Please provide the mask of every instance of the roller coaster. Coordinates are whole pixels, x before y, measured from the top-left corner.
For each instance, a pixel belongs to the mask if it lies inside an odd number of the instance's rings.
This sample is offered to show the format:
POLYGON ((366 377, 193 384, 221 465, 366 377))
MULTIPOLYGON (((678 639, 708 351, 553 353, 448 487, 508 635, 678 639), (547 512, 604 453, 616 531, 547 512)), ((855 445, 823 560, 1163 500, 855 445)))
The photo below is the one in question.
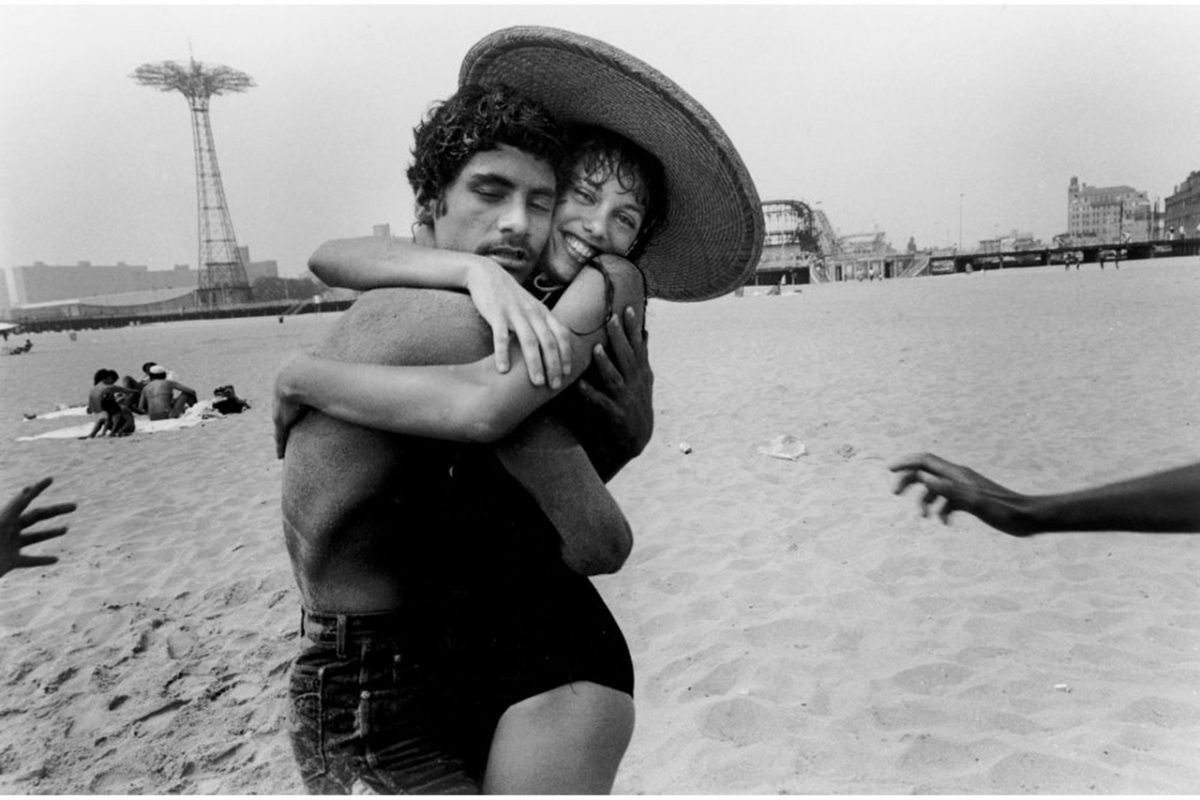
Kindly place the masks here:
POLYGON ((839 237, 823 210, 800 200, 773 200, 762 203, 766 234, 761 257, 753 279, 755 285, 803 284, 862 279, 870 277, 886 278, 909 277, 928 273, 931 265, 930 252, 897 253, 887 243, 885 234, 878 232, 839 237))
POLYGON ((798 200, 774 200, 762 203, 766 234, 762 254, 754 279, 754 284, 762 284, 822 282, 828 280, 826 258, 841 254, 838 238, 824 212, 798 200))

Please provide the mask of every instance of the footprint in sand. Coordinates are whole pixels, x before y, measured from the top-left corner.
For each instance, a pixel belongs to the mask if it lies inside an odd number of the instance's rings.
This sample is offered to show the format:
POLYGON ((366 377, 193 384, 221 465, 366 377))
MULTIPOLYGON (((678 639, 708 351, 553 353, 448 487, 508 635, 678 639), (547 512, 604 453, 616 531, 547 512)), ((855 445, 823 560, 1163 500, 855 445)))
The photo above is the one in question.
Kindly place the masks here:
POLYGON ((769 708, 748 698, 734 698, 717 702, 701 713, 701 732, 705 737, 731 743, 737 747, 743 747, 776 737, 780 734, 780 725, 773 711, 769 708))
POLYGON ((1159 697, 1143 697, 1131 703, 1116 715, 1118 719, 1129 722, 1150 724, 1158 727, 1175 729, 1183 726, 1192 727, 1200 724, 1200 708, 1193 705, 1178 702, 1159 697))
POLYGON ((897 686, 914 693, 924 695, 940 694, 947 688, 961 683, 971 676, 974 672, 957 664, 946 662, 942 662, 914 667, 895 674, 891 679, 897 686))
POLYGON ((908 748, 899 758, 898 765, 902 770, 914 774, 923 774, 930 771, 955 772, 976 768, 982 759, 999 751, 1000 747, 995 740, 985 740, 964 745, 929 734, 919 734, 908 748))
POLYGON ((1001 794, 1109 794, 1121 791, 1122 784, 1121 777, 1117 773, 1082 762, 1069 760, 1035 752, 1025 751, 1008 756, 994 765, 989 772, 992 790, 1001 794))

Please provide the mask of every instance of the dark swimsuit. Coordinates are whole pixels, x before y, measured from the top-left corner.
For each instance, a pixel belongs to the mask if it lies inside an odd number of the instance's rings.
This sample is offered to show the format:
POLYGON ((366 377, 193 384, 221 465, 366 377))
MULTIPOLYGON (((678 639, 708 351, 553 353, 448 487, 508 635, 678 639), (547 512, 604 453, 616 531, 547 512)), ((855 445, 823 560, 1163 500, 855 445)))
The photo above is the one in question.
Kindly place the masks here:
MULTIPOLYGON (((447 495, 440 504, 455 535, 427 540, 427 545, 442 550, 419 555, 419 564, 436 566, 421 579, 429 589, 428 613, 442 617, 440 626, 451 634, 455 668, 465 670, 457 678, 470 689, 474 721, 481 745, 490 744, 496 723, 507 708, 521 701, 572 682, 592 682, 633 696, 634 676, 630 652, 618 624, 589 579, 570 570, 562 561, 560 535, 525 488, 505 470, 491 446, 460 446, 445 474, 447 495)), ((554 290, 537 293, 551 308, 561 293, 554 290)))

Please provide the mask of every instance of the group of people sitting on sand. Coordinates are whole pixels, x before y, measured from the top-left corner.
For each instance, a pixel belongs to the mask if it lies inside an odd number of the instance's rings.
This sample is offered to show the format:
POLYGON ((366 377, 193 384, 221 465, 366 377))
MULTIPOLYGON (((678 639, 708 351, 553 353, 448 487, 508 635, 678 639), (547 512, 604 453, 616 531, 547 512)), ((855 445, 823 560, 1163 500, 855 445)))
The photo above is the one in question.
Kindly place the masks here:
POLYGON ((198 400, 195 390, 175 380, 165 368, 154 362, 146 362, 142 367, 145 378, 139 381, 128 374, 121 378, 115 370, 103 368, 94 373, 93 386, 89 393, 87 412, 98 416, 88 438, 100 436, 128 436, 136 429, 135 414, 145 415, 151 420, 180 418, 198 400))

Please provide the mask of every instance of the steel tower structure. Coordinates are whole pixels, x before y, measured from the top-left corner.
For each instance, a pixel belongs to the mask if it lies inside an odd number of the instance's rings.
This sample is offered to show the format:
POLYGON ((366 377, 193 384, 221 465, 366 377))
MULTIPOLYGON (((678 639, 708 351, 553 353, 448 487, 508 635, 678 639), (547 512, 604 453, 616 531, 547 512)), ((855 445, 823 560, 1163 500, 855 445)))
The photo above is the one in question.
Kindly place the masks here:
POLYGON ((252 295, 241 251, 238 247, 220 173, 209 115, 209 104, 212 96, 233 92, 243 92, 255 85, 253 79, 247 74, 223 65, 208 65, 189 59, 189 65, 168 61, 140 65, 131 76, 137 83, 167 92, 178 91, 187 99, 190 108, 195 157, 198 221, 199 302, 202 307, 213 308, 251 301, 252 295))

